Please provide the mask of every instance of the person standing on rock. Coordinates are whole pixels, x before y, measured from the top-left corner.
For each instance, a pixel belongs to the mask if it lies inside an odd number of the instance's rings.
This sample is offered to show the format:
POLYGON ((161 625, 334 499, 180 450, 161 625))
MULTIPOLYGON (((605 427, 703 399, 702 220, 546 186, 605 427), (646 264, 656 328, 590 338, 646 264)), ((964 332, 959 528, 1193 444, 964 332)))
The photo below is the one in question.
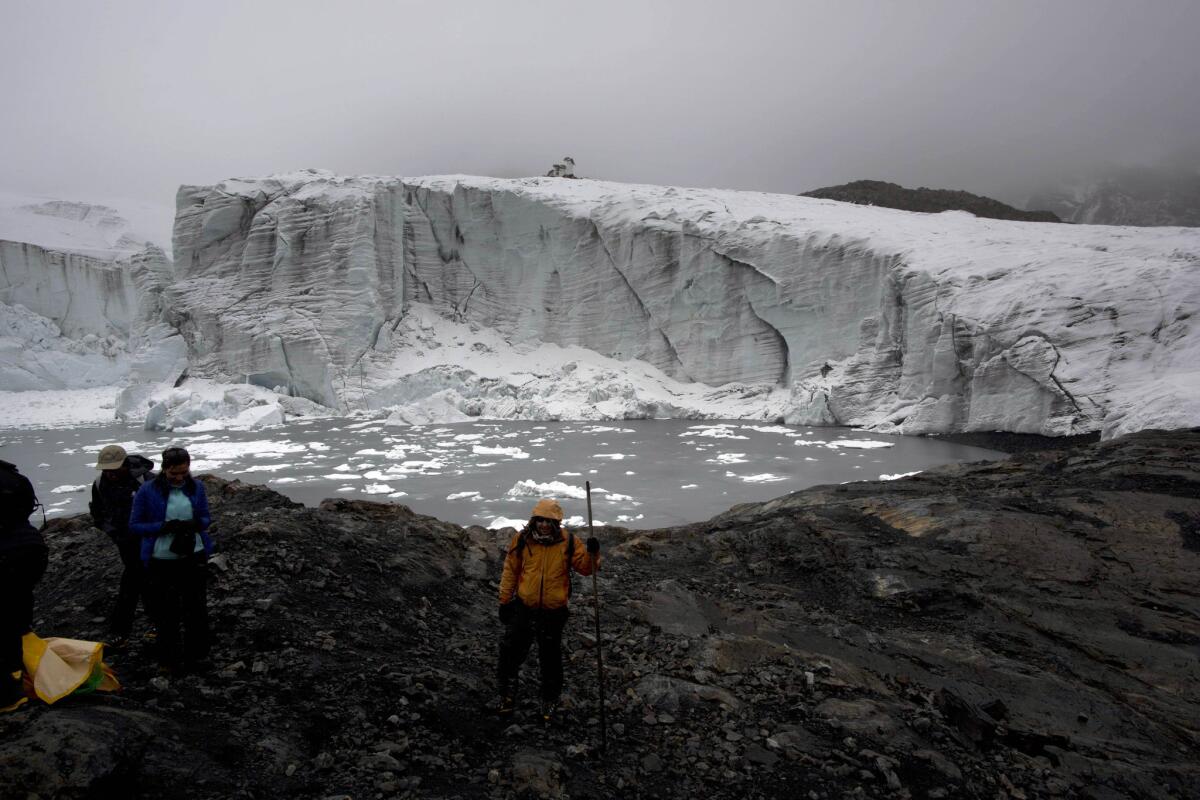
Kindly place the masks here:
POLYGON ((537 641, 541 683, 541 713, 545 721, 551 720, 557 708, 563 684, 561 638, 568 614, 572 570, 586 576, 592 574, 599 567, 599 541, 590 536, 585 548, 577 547, 574 535, 562 528, 563 510, 554 499, 542 499, 535 505, 529 523, 512 538, 505 560, 499 590, 499 616, 505 627, 499 649, 498 684, 500 699, 498 710, 501 716, 511 715, 515 708, 515 692, 520 668, 533 642, 537 641))
POLYGON ((183 447, 170 447, 162 452, 162 470, 154 480, 143 484, 134 497, 130 525, 131 531, 141 537, 141 560, 147 566, 146 589, 150 614, 158 629, 158 660, 160 674, 172 674, 184 669, 202 669, 209 650, 207 598, 207 561, 213 550, 213 543, 208 531, 211 519, 204 486, 190 475, 190 455, 183 447), (181 627, 183 631, 181 654, 181 627))
POLYGON ((123 565, 123 571, 113 612, 110 620, 112 640, 110 644, 115 647, 123 647, 130 635, 139 599, 144 603, 144 580, 145 570, 141 558, 141 537, 130 531, 129 524, 134 496, 143 484, 153 479, 153 461, 139 455, 128 455, 122 446, 113 444, 106 446, 100 451, 96 468, 101 473, 93 482, 89 509, 95 526, 104 532, 116 546, 123 565))
POLYGON ((38 505, 31 483, 12 463, 0 460, 0 712, 14 711, 27 701, 23 688, 23 636, 32 629, 34 588, 46 570, 48 563, 48 550, 39 531, 29 523, 28 518, 38 505))

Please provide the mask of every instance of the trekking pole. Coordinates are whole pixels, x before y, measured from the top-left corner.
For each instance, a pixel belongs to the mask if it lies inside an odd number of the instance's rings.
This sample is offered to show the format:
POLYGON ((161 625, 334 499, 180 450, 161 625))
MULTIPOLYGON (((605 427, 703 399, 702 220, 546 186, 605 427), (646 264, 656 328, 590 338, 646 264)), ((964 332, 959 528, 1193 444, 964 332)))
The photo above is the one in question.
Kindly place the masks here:
MULTIPOLYGON (((592 559, 592 581, 594 600, 594 611, 599 697, 599 713, 601 736, 601 753, 605 752, 607 745, 605 705, 604 672, 602 656, 599 608, 600 603, 599 599, 597 579, 596 558, 595 554, 589 554, 592 559)), ((594 537, 590 481, 585 481, 587 500, 589 538, 594 537)))

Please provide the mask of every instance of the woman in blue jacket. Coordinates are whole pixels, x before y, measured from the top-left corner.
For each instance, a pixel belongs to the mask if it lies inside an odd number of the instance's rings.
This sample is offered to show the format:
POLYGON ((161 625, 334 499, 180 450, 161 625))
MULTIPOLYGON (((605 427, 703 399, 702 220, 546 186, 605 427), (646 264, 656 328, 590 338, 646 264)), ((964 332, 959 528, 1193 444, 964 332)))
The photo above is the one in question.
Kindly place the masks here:
POLYGON ((208 531, 211 520, 204 486, 190 475, 190 456, 182 446, 163 450, 160 476, 141 486, 134 498, 130 520, 130 531, 142 537, 142 560, 147 568, 147 596, 150 614, 158 628, 158 659, 160 673, 177 673, 182 668, 201 669, 209 651, 207 607, 207 560, 214 547, 208 531), (182 654, 180 650, 181 625, 183 630, 182 654))

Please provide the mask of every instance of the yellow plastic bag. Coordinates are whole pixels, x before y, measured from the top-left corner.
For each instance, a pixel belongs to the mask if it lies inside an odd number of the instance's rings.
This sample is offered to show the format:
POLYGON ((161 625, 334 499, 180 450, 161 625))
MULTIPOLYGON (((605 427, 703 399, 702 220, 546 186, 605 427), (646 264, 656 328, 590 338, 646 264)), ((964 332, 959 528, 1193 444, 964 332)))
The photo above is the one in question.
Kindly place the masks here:
POLYGON ((43 639, 31 632, 24 635, 22 642, 27 691, 48 704, 52 704, 69 695, 89 693, 95 691, 116 691, 120 685, 110 667, 103 662, 103 643, 54 637, 43 639))

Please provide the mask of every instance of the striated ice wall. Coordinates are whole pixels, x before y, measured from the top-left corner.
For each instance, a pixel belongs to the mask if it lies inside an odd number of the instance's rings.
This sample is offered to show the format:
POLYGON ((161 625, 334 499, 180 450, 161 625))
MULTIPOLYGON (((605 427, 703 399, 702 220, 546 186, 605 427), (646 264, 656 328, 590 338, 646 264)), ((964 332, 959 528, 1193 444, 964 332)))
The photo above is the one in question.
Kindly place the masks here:
POLYGON ((189 346, 192 373, 284 390, 334 408, 341 406, 339 389, 355 376, 364 353, 376 346, 386 326, 396 324, 402 309, 399 237, 403 219, 395 190, 397 179, 339 178, 328 173, 306 172, 259 181, 227 181, 212 187, 182 187, 178 194, 174 240, 176 279, 165 296, 164 316, 183 334, 189 346))
POLYGON ((1190 317, 1200 306, 1200 230, 1114 229, 983 220, 964 213, 916 214, 785 196, 542 179, 512 181, 454 176, 405 181, 405 297, 436 305, 444 314, 500 329, 510 336, 585 346, 614 357, 644 359, 678 378, 714 384, 764 381, 791 388, 785 419, 797 423, 868 425, 910 433, 995 430, 1061 435, 1101 430, 1110 435, 1158 423, 1168 427, 1200 423, 1200 338, 1190 317))
POLYGON ((350 397, 410 397, 416 389, 411 344, 396 332, 409 307, 420 304, 472 329, 490 329, 511 344, 579 346, 618 359, 644 361, 680 381, 735 386, 748 399, 769 391, 779 402, 747 403, 746 414, 777 416, 794 423, 866 425, 908 433, 999 430, 1059 435, 1200 424, 1200 340, 1191 317, 1200 305, 1200 230, 1107 228, 982 220, 965 213, 918 214, 789 196, 543 178, 514 180, 451 176, 411 179, 337 177, 328 173, 303 173, 180 189, 174 239, 176 274, 162 293, 161 317, 187 340, 190 374, 275 388, 344 410, 350 397))

